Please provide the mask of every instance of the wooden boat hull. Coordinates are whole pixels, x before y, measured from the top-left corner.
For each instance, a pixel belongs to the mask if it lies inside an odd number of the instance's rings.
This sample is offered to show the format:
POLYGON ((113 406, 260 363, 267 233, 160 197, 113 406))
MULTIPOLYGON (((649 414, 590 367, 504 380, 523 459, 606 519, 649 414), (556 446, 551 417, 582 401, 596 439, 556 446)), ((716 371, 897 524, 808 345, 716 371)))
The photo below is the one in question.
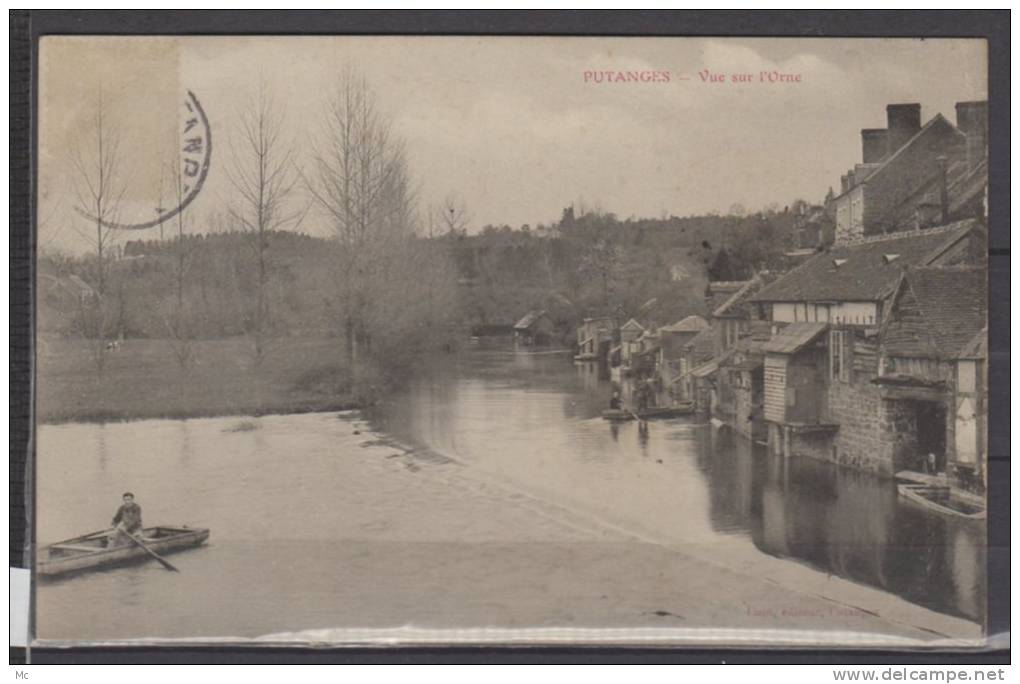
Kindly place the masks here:
POLYGON ((898 489, 899 494, 906 499, 939 513, 956 517, 979 520, 986 518, 986 511, 977 503, 968 501, 954 495, 948 486, 936 486, 920 484, 899 484, 898 489), (951 502, 955 503, 957 507, 947 505, 951 502))
MULTIPOLYGON (((42 577, 51 577, 117 566, 151 559, 150 555, 137 545, 131 543, 110 548, 102 546, 108 531, 102 531, 52 544, 40 550, 35 571, 42 577)), ((142 541, 157 554, 163 555, 198 546, 209 538, 209 530, 204 528, 174 527, 162 526, 143 529, 142 541)))
POLYGON ((618 421, 627 421, 636 419, 646 420, 659 418, 661 419, 679 417, 693 413, 693 405, 683 405, 671 407, 659 407, 646 409, 634 412, 621 409, 608 409, 602 412, 602 417, 607 420, 618 421))

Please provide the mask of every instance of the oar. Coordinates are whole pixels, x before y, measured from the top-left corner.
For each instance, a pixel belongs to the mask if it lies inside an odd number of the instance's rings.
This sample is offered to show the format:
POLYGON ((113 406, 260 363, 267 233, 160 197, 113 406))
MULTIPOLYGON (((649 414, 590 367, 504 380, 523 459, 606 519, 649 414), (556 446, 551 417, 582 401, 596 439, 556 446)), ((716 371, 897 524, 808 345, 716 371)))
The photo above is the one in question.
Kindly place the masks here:
POLYGON ((128 532, 122 530, 125 535, 133 542, 148 553, 151 556, 160 563, 168 570, 176 572, 180 571, 165 559, 128 532))

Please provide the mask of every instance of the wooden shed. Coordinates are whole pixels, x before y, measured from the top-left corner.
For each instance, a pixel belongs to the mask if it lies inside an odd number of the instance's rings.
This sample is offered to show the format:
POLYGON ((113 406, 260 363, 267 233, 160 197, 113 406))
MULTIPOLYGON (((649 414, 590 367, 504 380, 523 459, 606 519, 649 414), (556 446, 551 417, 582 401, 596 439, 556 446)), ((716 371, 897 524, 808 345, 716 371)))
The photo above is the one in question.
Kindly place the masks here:
POLYGON ((551 340, 554 330, 553 322, 547 313, 541 310, 530 311, 514 325, 514 336, 516 341, 527 346, 548 344, 551 340))
POLYGON ((826 352, 821 340, 829 324, 817 322, 790 323, 764 345, 765 356, 764 371, 764 418, 768 421, 779 424, 817 424, 825 415, 826 395, 824 377, 826 366, 826 352))

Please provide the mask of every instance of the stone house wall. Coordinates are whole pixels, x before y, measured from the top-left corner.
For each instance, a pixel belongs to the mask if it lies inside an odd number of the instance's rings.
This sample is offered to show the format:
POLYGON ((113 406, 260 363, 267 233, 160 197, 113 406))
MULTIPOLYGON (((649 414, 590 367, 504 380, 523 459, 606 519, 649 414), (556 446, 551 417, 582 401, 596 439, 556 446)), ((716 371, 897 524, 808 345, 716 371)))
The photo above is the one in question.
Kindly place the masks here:
POLYGON ((888 419, 878 386, 867 380, 852 382, 831 381, 828 386, 829 421, 840 426, 834 437, 830 458, 839 463, 868 471, 893 474, 893 446, 890 441, 888 419))

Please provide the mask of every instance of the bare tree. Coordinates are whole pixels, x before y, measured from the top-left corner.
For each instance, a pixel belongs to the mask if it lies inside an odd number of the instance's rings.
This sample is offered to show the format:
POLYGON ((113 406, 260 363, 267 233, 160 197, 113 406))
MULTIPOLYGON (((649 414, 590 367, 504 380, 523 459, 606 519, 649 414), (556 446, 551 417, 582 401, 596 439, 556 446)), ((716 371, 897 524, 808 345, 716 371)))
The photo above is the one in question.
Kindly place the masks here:
POLYGON ((261 363, 275 334, 273 312, 270 300, 270 235, 275 231, 296 227, 304 213, 292 210, 291 201, 299 175, 294 164, 294 145, 282 138, 283 119, 265 83, 260 83, 258 91, 241 115, 238 138, 234 142, 228 176, 234 191, 234 197, 229 209, 231 217, 249 237, 247 241, 255 266, 254 302, 250 309, 246 326, 253 343, 253 360, 256 367, 261 363))
POLYGON ((328 108, 324 130, 310 175, 304 180, 315 202, 333 224, 338 250, 336 303, 345 341, 347 360, 353 371, 359 347, 368 347, 371 342, 365 323, 370 289, 369 276, 377 272, 393 242, 408 237, 414 227, 415 202, 402 143, 392 135, 390 124, 377 107, 374 96, 363 77, 348 68, 341 76, 328 108))
POLYGON ((119 154, 120 136, 112 124, 101 89, 98 89, 91 115, 71 146, 71 161, 74 174, 75 209, 88 223, 91 229, 80 233, 95 250, 95 269, 91 285, 94 295, 82 296, 79 309, 79 327, 88 341, 91 355, 100 375, 105 367, 108 329, 112 312, 107 301, 108 261, 114 230, 110 225, 115 224, 126 186, 121 179, 122 164, 119 154))
POLYGON ((309 190, 319 205, 332 219, 337 239, 344 245, 358 246, 392 229, 406 228, 413 204, 409 186, 403 145, 391 135, 390 124, 377 109, 374 96, 363 77, 348 68, 340 78, 336 92, 329 106, 323 143, 314 158, 314 172, 308 183, 309 190))
MULTIPOLYGON (((175 233, 172 252, 174 257, 173 271, 174 287, 174 298, 168 312, 164 313, 164 321, 175 358, 182 369, 187 371, 193 360, 193 337, 191 308, 186 300, 185 289, 193 247, 188 239, 189 213, 183 208, 172 218, 175 233)), ((173 161, 166 165, 169 176, 172 182, 171 193, 178 206, 183 206, 186 193, 186 179, 182 170, 182 160, 179 153, 175 150, 173 161)), ((160 223, 160 229, 162 241, 163 223, 160 223)), ((177 149, 180 149, 179 139, 177 149)))
POLYGON ((452 193, 445 197, 443 202, 438 212, 438 224, 443 227, 445 233, 454 235, 467 232, 466 231, 471 219, 466 206, 462 200, 452 193))

